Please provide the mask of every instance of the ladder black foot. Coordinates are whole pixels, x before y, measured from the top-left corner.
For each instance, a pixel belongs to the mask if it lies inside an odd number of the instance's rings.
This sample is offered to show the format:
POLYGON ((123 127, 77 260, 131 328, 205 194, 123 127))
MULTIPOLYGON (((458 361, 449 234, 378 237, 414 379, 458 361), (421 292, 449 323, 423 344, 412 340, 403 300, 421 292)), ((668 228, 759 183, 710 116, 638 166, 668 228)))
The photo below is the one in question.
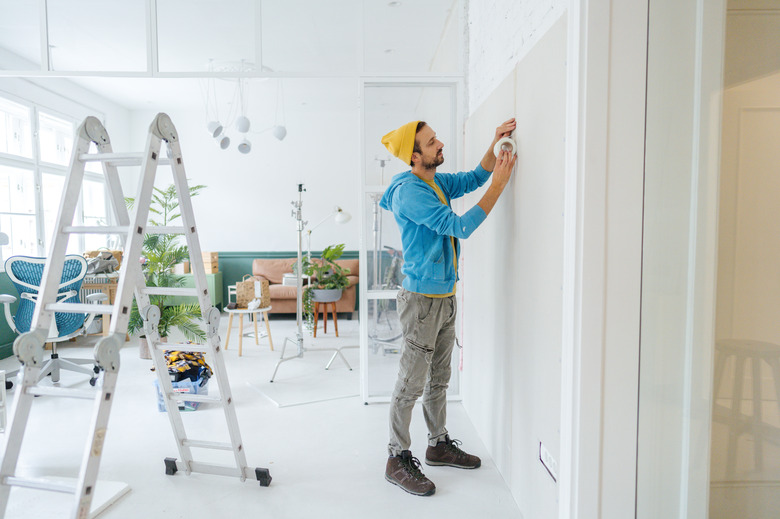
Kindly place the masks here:
POLYGON ((169 457, 164 459, 165 467, 165 475, 174 475, 177 471, 176 458, 171 458, 169 457))
POLYGON ((268 487, 272 480, 269 469, 263 468, 255 468, 256 477, 262 487, 268 487))

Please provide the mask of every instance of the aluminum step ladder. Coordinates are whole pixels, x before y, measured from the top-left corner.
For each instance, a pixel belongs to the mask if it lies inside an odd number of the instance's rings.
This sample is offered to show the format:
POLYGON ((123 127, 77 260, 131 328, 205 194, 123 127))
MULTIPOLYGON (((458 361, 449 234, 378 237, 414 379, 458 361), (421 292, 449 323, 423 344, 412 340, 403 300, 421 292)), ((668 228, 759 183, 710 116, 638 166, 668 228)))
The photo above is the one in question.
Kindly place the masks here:
POLYGON ((167 412, 179 451, 179 458, 165 458, 165 473, 171 475, 179 471, 234 476, 242 480, 256 478, 262 486, 268 486, 272 480, 268 469, 248 467, 245 456, 218 333, 220 311, 211 305, 189 191, 177 131, 167 114, 159 113, 151 124, 144 153, 113 153, 108 133, 96 117, 87 117, 78 129, 71 161, 55 226, 56 231, 43 273, 41 288, 30 331, 19 336, 14 343, 14 353, 23 365, 4 441, 3 457, 0 463, 0 518, 4 518, 12 487, 26 488, 74 494, 71 519, 86 519, 89 515, 120 364, 119 351, 125 339, 133 295, 140 311, 167 412), (98 341, 94 349, 95 360, 101 372, 101 379, 94 389, 38 386, 37 381, 43 362, 44 343, 54 312, 107 313, 105 305, 56 303, 56 293, 62 273, 68 240, 71 234, 118 234, 123 242, 126 259, 120 273, 115 300, 111 309, 110 333, 98 341), (36 396, 49 396, 92 400, 93 404, 91 424, 76 485, 57 484, 46 478, 19 477, 16 468, 29 415, 36 396), (139 261, 144 237, 146 233, 169 234, 184 234, 189 250, 196 288, 147 287, 139 261), (162 343, 157 328, 160 316, 159 307, 150 304, 150 295, 177 296, 197 296, 207 334, 207 344, 182 344, 162 343), (164 355, 165 349, 205 353, 219 387, 219 396, 174 394, 164 355), (83 182, 85 166, 90 161, 101 161, 117 226, 72 226, 73 219, 83 182), (187 437, 177 402, 185 399, 189 401, 210 402, 222 408, 229 432, 230 442, 195 440, 187 437), (183 226, 146 227, 158 165, 171 164, 183 226), (117 169, 117 165, 141 165, 141 176, 134 215, 128 215, 117 169), (226 466, 194 461, 192 448, 214 449, 232 451, 235 464, 226 466), (162 141, 167 143, 168 159, 159 157, 162 141), (88 153, 92 141, 97 145, 97 153, 88 153))

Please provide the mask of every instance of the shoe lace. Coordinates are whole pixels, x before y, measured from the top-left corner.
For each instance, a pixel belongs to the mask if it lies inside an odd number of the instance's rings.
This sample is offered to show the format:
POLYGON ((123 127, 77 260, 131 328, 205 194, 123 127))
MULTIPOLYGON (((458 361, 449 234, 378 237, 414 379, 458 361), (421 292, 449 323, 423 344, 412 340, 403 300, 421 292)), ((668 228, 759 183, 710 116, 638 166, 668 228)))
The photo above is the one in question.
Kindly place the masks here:
POLYGON ((418 458, 409 456, 411 457, 402 459, 404 466, 409 474, 416 479, 420 480, 425 478, 425 477, 421 470, 421 464, 418 458))
POLYGON ((460 440, 447 438, 445 441, 446 443, 446 448, 451 451, 457 454, 467 454, 458 447, 463 444, 460 440))

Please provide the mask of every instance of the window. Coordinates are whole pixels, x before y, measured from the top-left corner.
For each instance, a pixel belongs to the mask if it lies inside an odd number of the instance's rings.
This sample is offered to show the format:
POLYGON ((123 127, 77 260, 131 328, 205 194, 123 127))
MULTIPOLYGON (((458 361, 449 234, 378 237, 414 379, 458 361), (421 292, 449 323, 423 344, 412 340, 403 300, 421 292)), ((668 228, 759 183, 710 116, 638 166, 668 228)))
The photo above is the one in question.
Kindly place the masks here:
POLYGON ((4 153, 32 159, 32 141, 30 109, 24 105, 18 104, 6 99, 0 98, 0 153, 4 153))
POLYGON ((65 166, 69 165, 74 134, 74 126, 72 122, 68 121, 40 112, 39 117, 40 161, 65 166))
MULTIPOLYGON (((0 269, 7 257, 14 255, 46 256, 50 245, 72 152, 75 132, 75 119, 57 115, 47 109, 0 97, 0 231, 9 236, 9 244, 0 247, 0 269)), ((73 225, 105 225, 109 223, 107 207, 107 193, 100 163, 88 163, 80 197, 73 220, 73 225)), ((66 252, 75 254, 107 246, 107 237, 103 235, 71 235, 66 252)))
MULTIPOLYGON (((106 196, 105 184, 101 181, 85 180, 82 192, 82 209, 81 214, 83 225, 92 226, 107 225, 106 196)), ((85 235, 84 239, 85 250, 93 250, 107 246, 106 235, 85 235)))
POLYGON ((16 254, 36 255, 38 250, 37 243, 37 233, 35 209, 35 188, 33 171, 20 168, 11 167, 0 164, 0 230, 8 235, 10 243, 2 249, 11 249, 16 254))

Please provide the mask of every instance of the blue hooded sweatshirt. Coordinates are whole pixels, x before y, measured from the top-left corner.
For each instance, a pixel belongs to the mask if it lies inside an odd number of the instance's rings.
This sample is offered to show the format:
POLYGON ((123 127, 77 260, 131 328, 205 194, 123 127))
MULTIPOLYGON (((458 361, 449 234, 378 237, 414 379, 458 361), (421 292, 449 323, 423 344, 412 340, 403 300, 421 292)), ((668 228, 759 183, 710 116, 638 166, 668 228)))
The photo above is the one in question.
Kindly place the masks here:
POLYGON ((491 174, 479 165, 473 171, 454 174, 436 173, 434 180, 447 199, 448 204, 444 205, 431 187, 410 171, 395 175, 380 202, 380 208, 393 212, 401 234, 404 261, 403 272, 406 276, 402 286, 409 291, 424 294, 447 294, 451 292, 458 278, 454 262, 460 252, 457 240, 467 238, 486 218, 486 213, 477 204, 462 216, 458 216, 450 207, 451 200, 477 189, 489 179, 491 174), (453 241, 456 249, 453 253, 453 241))

